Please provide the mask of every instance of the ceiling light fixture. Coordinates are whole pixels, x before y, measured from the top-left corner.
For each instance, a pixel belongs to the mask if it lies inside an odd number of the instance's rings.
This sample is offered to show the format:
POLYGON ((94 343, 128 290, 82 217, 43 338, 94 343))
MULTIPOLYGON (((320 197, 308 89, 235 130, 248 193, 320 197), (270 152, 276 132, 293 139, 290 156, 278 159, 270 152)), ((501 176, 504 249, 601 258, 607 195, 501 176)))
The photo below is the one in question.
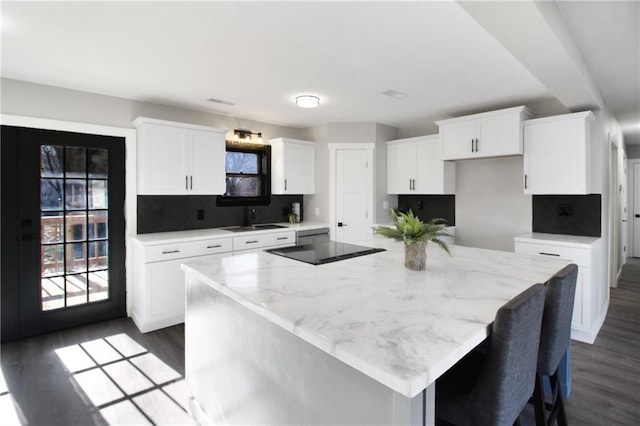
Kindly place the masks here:
POLYGON ((251 142, 252 136, 257 136, 257 140, 258 144, 263 142, 262 137, 262 133, 260 132, 252 132, 249 130, 235 129, 234 132, 234 141, 238 142, 242 141, 247 142, 251 142))
POLYGON ((296 105, 303 108, 314 108, 318 106, 319 106, 320 101, 318 97, 317 96, 309 95, 300 95, 302 96, 297 96, 295 100, 296 101, 296 105))

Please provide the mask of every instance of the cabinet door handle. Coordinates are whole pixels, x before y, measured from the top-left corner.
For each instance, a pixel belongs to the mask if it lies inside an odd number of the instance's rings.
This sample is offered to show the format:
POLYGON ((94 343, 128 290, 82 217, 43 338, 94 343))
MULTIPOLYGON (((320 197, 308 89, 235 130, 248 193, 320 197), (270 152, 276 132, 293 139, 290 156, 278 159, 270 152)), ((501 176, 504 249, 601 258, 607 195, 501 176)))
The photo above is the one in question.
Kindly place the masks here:
POLYGON ((180 250, 178 249, 173 249, 175 250, 170 250, 162 251, 162 254, 169 254, 180 253, 180 250))
POLYGON ((278 237, 277 240, 287 240, 290 238, 288 237, 278 237))
POLYGON ((206 246, 206 249, 220 248, 223 247, 219 244, 215 245, 210 245, 206 246))
POLYGON ((524 189, 527 189, 528 187, 528 177, 526 173, 524 176, 524 189))
POLYGON ((193 184, 192 186, 193 181, 193 177, 191 175, 189 178, 190 183, 189 184, 190 187, 189 188, 191 191, 193 188, 193 184))
POLYGON ((477 137, 475 140, 475 151, 476 153, 479 152, 479 140, 477 137))
POLYGON ((471 142, 471 149, 472 153, 475 152, 474 147, 474 140, 472 137, 471 142))
POLYGON ((189 189, 188 184, 188 177, 186 174, 185 179, 185 189, 187 190, 189 189))
POLYGON ((252 244, 260 242, 257 240, 249 240, 251 241, 246 241, 245 244, 252 244))
POLYGON ((549 256, 560 257, 560 255, 555 253, 539 252, 540 256, 541 255, 549 256))
POLYGON ((409 190, 412 190, 412 179, 409 179, 409 190))
POLYGON ((287 188, 287 179, 285 179, 284 182, 284 189, 286 192, 287 188))

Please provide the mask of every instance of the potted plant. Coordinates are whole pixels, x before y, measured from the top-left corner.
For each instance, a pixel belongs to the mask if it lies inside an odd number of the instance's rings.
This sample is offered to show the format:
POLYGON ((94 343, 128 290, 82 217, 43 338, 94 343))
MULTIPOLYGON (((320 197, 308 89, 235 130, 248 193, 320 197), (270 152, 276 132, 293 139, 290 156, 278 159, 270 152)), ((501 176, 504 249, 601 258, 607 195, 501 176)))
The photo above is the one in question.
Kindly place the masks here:
POLYGON ((405 268, 412 270, 425 270, 426 264, 426 246, 430 241, 436 244, 449 254, 451 254, 448 245, 440 238, 446 236, 452 236, 445 228, 446 220, 439 218, 435 218, 426 223, 422 222, 410 209, 407 214, 392 209, 392 227, 380 226, 374 228, 374 233, 389 238, 399 241, 403 241, 405 245, 405 268))
POLYGON ((288 219, 291 224, 295 224, 298 220, 298 216, 297 215, 293 210, 291 210, 288 215, 288 219))

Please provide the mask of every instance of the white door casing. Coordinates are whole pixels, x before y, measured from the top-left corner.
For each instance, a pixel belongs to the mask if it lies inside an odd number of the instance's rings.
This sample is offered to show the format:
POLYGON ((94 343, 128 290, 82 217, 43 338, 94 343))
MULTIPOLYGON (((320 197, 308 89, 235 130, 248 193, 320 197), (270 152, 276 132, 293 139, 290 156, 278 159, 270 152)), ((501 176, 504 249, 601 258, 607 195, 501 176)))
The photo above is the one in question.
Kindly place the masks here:
POLYGON ((363 143, 355 143, 337 144, 331 143, 329 147, 330 153, 330 224, 333 240, 348 242, 362 242, 368 240, 372 234, 373 190, 373 163, 375 144, 363 143), (338 226, 339 222, 343 226, 338 226))

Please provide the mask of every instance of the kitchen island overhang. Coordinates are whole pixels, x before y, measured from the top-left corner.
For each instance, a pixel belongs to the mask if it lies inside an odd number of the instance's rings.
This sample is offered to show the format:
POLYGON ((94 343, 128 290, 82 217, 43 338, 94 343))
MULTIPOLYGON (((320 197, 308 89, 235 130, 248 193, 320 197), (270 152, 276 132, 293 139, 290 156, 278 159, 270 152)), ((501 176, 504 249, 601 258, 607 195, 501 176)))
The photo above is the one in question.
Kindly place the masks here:
MULTIPOLYGON (((182 265, 187 274, 186 365, 187 382, 195 401, 210 418, 233 418, 246 423, 248 419, 229 415, 229 401, 222 397, 239 385, 255 397, 265 394, 265 387, 279 388, 283 406, 273 412, 289 411, 291 419, 262 415, 260 421, 271 423, 357 422, 363 409, 356 407, 364 394, 377 396, 368 404, 382 424, 429 424, 433 419, 434 381, 485 338, 498 308, 532 284, 545 281, 568 262, 518 255, 511 253, 455 246, 451 257, 434 247, 428 249, 427 271, 417 272, 404 269, 402 245, 375 237, 368 245, 386 248, 384 252, 319 266, 314 266, 262 252, 249 253, 182 265), (244 354, 251 352, 267 357, 266 345, 282 352, 306 354, 306 362, 290 360, 285 370, 274 367, 280 361, 276 350, 264 368, 271 369, 271 381, 261 381, 254 387, 234 381, 230 387, 223 377, 215 377, 219 368, 203 359, 202 340, 217 341, 212 352, 231 351, 224 358, 245 359, 245 370, 258 361, 244 354), (290 402, 311 392, 299 387, 311 379, 320 383, 343 367, 353 371, 347 381, 341 379, 345 374, 336 375, 322 394, 328 397, 336 393, 335 387, 346 388, 357 382, 362 384, 342 407, 328 400, 324 403, 340 414, 340 419, 309 414, 304 402, 295 410, 290 402), (254 336, 241 347, 235 347, 244 331, 237 324, 250 320, 244 327, 254 336), (289 384, 290 393, 282 391, 281 383, 297 375, 297 385, 289 384), (333 366, 319 377, 315 373, 328 364, 333 366), (265 342, 260 334, 273 336, 265 342)), ((270 400, 264 404, 274 407, 279 402, 270 400)), ((246 410, 251 410, 252 402, 247 400, 246 410)))

